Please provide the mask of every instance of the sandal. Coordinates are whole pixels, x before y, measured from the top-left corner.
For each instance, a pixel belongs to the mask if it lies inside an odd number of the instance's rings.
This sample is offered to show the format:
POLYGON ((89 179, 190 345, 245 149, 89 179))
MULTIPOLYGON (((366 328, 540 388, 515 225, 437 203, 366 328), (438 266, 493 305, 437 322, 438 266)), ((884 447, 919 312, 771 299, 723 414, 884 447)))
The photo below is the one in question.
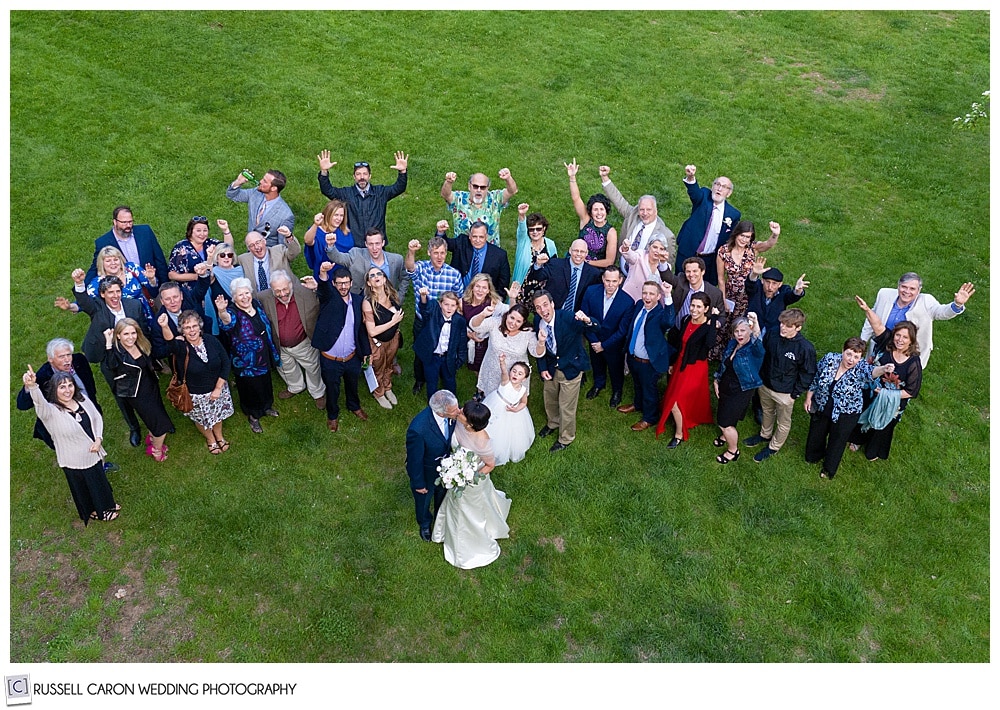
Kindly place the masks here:
POLYGON ((121 510, 112 510, 104 511, 103 517, 103 521, 108 522, 112 521, 118 518, 121 510))
POLYGON ((713 441, 713 445, 716 447, 722 447, 727 445, 725 438, 720 435, 715 439, 713 441))
POLYGON ((220 444, 216 442, 211 443, 213 444, 207 444, 210 454, 215 455, 219 455, 222 451, 220 444))
POLYGON ((721 455, 716 457, 717 462, 721 464, 727 464, 734 461, 738 459, 742 451, 738 450, 734 453, 727 450, 721 455))
POLYGON ((158 462, 164 462, 167 458, 167 448, 165 444, 161 449, 156 449, 155 447, 151 447, 150 454, 154 460, 158 462))
POLYGON ((100 516, 98 515, 96 511, 92 511, 89 516, 89 520, 93 521, 100 520, 100 516))
POLYGON ((228 451, 230 447, 230 443, 224 439, 220 439, 218 443, 219 447, 222 452, 228 451))

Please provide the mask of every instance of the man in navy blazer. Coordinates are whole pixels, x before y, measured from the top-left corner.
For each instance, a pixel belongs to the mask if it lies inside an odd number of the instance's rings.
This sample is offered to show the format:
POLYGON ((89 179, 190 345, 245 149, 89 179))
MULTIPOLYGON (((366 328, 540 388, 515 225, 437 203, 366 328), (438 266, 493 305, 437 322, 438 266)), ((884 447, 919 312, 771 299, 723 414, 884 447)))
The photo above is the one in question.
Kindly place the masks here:
POLYGON ((657 384, 659 377, 669 369, 671 349, 666 339, 666 333, 674 323, 674 307, 670 298, 672 287, 670 283, 649 280, 643 283, 641 300, 636 302, 627 317, 623 318, 620 328, 608 341, 610 345, 625 344, 629 369, 633 377, 634 395, 632 404, 619 406, 616 411, 627 414, 638 411, 642 414, 642 419, 630 427, 634 431, 642 431, 657 423, 659 416, 658 408, 659 400, 657 384), (637 329, 641 323, 641 331, 637 329))
POLYGON ((726 201, 733 191, 733 185, 729 177, 721 176, 714 181, 711 189, 699 186, 695 178, 696 166, 686 165, 684 182, 692 205, 691 214, 681 227, 677 241, 677 252, 674 271, 680 273, 683 262, 689 257, 700 256, 706 264, 705 280, 714 285, 719 285, 716 264, 716 251, 729 240, 733 226, 740 220, 741 212, 726 201))
POLYGON ((96 240, 93 260, 86 274, 86 283, 90 283, 97 274, 96 259, 100 250, 108 246, 113 246, 122 251, 126 260, 134 263, 141 269, 151 263, 155 267, 157 282, 161 285, 168 282, 168 267, 162 249, 149 225, 134 225, 131 208, 123 204, 114 208, 112 229, 96 240))
POLYGON ((444 500, 446 491, 443 486, 435 486, 438 475, 437 468, 442 458, 451 452, 451 439, 459 409, 456 396, 448 390, 439 390, 429 399, 429 405, 418 413, 411 422, 406 433, 406 468, 415 504, 416 519, 419 526, 421 539, 430 543, 432 523, 444 500), (434 502, 434 513, 429 509, 432 498, 434 502))
POLYGON ((545 437, 558 430, 559 436, 549 451, 554 452, 567 448, 576 437, 576 413, 583 372, 591 368, 584 348, 582 334, 585 329, 596 327, 596 323, 583 311, 571 312, 567 310, 557 309, 550 293, 544 289, 540 289, 533 294, 533 303, 536 313, 535 330, 538 335, 535 352, 540 375, 543 381, 543 397, 547 423, 539 432, 539 437, 545 437))
POLYGON ((320 267, 317 291, 320 307, 311 343, 321 354, 321 375, 326 388, 327 425, 330 432, 336 432, 339 427, 339 399, 341 378, 344 382, 347 408, 362 421, 368 420, 368 416, 361 406, 358 387, 362 368, 362 360, 367 361, 371 353, 371 348, 361 311, 362 295, 350 293, 352 278, 349 270, 326 261, 320 267), (330 283, 331 270, 333 274, 333 287, 330 283))
POLYGON ((467 359, 468 327, 466 320, 458 310, 459 296, 451 291, 445 291, 436 299, 429 299, 429 288, 425 286, 418 289, 417 304, 424 324, 413 344, 415 354, 422 364, 426 379, 428 398, 439 389, 439 382, 443 383, 443 388, 454 393, 457 389, 456 378, 458 370, 467 359), (446 336, 442 337, 446 322, 449 326, 446 336))
POLYGON ((579 238, 572 242, 568 257, 550 259, 544 251, 536 258, 534 275, 541 281, 546 282, 546 289, 550 295, 557 309, 564 309, 574 312, 580 309, 584 294, 589 286, 600 282, 602 272, 585 261, 588 251, 586 242, 579 238), (573 285, 572 280, 573 270, 579 270, 573 303, 567 302, 573 285))
POLYGON ((511 272, 507 251, 487 242, 487 225, 481 221, 476 221, 470 226, 469 233, 457 235, 453 238, 447 237, 446 232, 449 225, 448 220, 439 220, 435 236, 444 238, 452 255, 451 266, 460 272, 463 278, 463 285, 467 286, 473 276, 480 272, 490 275, 494 288, 502 296, 510 284, 511 272), (479 252, 479 263, 475 261, 479 252))
POLYGON ((616 345, 608 346, 608 339, 617 331, 625 316, 631 312, 634 304, 631 297, 620 289, 623 280, 620 268, 613 263, 603 273, 601 283, 587 287, 580 308, 597 324, 597 328, 586 330, 585 335, 590 344, 590 361, 594 376, 594 383, 586 395, 587 400, 594 399, 606 386, 610 377, 612 392, 610 407, 617 407, 621 402, 624 379, 624 344, 619 341, 616 345))

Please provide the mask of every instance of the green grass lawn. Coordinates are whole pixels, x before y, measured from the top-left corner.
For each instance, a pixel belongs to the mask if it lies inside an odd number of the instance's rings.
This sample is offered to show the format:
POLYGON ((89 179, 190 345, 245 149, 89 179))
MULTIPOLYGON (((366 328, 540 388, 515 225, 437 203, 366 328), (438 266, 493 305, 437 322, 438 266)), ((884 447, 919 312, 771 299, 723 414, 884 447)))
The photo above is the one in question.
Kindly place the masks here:
MULTIPOLYGON (((806 272, 805 334, 823 355, 860 331, 864 318, 854 304, 913 269, 943 303, 967 279, 978 289, 965 314, 935 327, 936 345, 920 394, 898 428, 891 461, 872 464, 849 452, 835 481, 825 483, 802 457, 807 421, 800 408, 783 453, 758 466, 748 454, 726 468, 714 463, 714 427, 697 427, 689 443, 673 451, 599 400, 581 400, 577 442, 556 456, 539 440, 523 462, 498 469, 494 480, 514 500, 499 560, 481 570, 457 571, 418 536, 404 465, 404 428, 425 400, 410 394, 412 351, 403 351, 398 408, 385 413, 366 395, 367 424, 348 416, 335 436, 307 398, 293 398, 257 437, 239 414, 225 424, 232 451, 212 458, 192 425, 178 415, 168 463, 159 465, 127 445, 127 432, 99 375, 109 454, 123 469, 110 478, 125 512, 117 523, 81 527, 51 451, 30 438, 31 416, 11 410, 10 653, 12 662, 146 661, 279 662, 487 661, 506 662, 987 662, 989 658, 989 130, 956 131, 951 124, 989 85, 989 15, 957 12, 731 12, 11 13, 11 397, 27 364, 42 365, 46 340, 62 334, 81 344, 87 321, 51 307, 71 286, 70 271, 88 267, 94 239, 108 229, 113 205, 128 203, 169 252, 193 214, 228 219, 239 235, 246 208, 226 201, 223 189, 243 167, 284 170, 299 237, 325 202, 316 185, 316 153, 332 150, 334 184, 348 184, 354 160, 371 161, 374 183, 392 183, 393 150, 410 153, 409 189, 389 205, 390 250, 427 235, 446 212, 438 191, 445 173, 512 169, 522 201, 545 213, 561 250, 577 231, 563 162, 577 158, 583 199, 600 188, 597 166, 606 163, 626 198, 654 193, 666 224, 676 233, 689 211, 682 166, 694 162, 703 185, 723 172, 736 183, 732 202, 765 233, 768 219, 782 223, 781 241, 767 256, 792 279, 806 272)), ((516 210, 502 217, 502 245, 513 248, 516 210)), ((540 386, 529 403, 536 426, 544 424, 540 386)), ((474 379, 465 372, 458 395, 472 395, 474 379)))

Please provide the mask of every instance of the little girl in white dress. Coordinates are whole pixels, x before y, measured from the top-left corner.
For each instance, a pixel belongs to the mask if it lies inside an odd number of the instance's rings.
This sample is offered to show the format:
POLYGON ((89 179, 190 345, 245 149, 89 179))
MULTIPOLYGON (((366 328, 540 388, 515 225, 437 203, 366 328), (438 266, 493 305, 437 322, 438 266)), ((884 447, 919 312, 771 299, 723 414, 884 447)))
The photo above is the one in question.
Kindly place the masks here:
POLYGON ((528 388, 530 368, 528 364, 520 361, 513 364, 508 371, 505 354, 501 353, 499 357, 501 380, 500 387, 487 395, 483 403, 490 409, 491 415, 487 430, 493 446, 496 465, 502 465, 509 461, 516 462, 523 459, 527 450, 533 443, 535 436, 534 426, 527 408, 528 388))

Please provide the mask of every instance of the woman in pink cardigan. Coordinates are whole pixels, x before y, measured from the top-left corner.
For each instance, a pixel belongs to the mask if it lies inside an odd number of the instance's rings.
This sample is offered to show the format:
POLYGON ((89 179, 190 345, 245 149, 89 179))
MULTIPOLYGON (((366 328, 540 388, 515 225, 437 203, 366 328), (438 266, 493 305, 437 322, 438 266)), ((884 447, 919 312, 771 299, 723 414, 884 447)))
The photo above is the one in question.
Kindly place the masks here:
POLYGON ((663 282, 659 272, 670 270, 670 256, 666 242, 662 236, 654 235, 649 241, 644 251, 635 251, 631 250, 627 240, 622 243, 619 250, 628 266, 628 274, 621 289, 636 301, 641 299, 643 284, 649 280, 663 282))
POLYGON ((36 382, 35 374, 30 365, 22 378, 25 388, 31 396, 37 416, 44 424, 54 442, 58 463, 64 472, 79 515, 86 526, 91 520, 112 521, 119 516, 120 507, 116 503, 104 470, 103 459, 106 454, 102 446, 103 434, 103 419, 94 405, 78 388, 72 374, 68 372, 55 371, 47 384, 44 396, 36 382))

